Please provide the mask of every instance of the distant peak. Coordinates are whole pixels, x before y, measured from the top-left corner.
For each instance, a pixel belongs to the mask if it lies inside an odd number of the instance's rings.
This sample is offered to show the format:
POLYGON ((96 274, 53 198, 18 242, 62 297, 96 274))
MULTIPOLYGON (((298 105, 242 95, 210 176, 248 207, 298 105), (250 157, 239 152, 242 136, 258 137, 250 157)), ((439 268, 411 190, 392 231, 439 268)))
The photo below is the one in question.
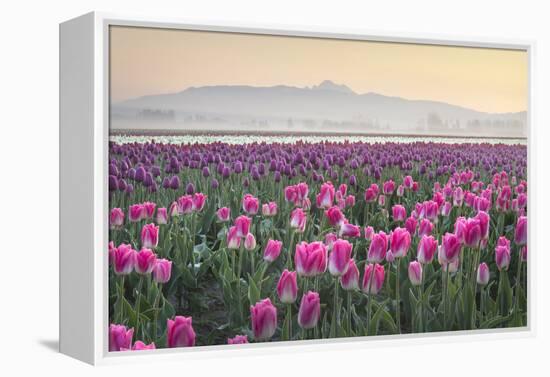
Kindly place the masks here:
POLYGON ((341 92, 341 93, 356 94, 356 93, 347 86, 343 84, 337 84, 330 80, 323 80, 319 85, 315 86, 312 87, 313 90, 327 90, 341 92))

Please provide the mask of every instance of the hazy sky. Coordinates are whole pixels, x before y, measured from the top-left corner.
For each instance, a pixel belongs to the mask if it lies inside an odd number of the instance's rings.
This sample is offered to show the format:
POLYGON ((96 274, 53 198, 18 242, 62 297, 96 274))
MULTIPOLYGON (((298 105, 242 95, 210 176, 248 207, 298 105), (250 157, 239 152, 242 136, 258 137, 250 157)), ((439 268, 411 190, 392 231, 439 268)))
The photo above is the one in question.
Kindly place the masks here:
POLYGON ((248 85, 259 86, 288 85, 301 87, 317 85, 325 79, 346 85, 358 93, 372 92, 411 99, 424 99, 441 101, 487 112, 511 112, 527 110, 528 66, 527 53, 523 51, 373 42, 211 32, 125 27, 111 27, 111 100, 115 102, 145 95, 177 92, 192 86, 221 85, 248 85))

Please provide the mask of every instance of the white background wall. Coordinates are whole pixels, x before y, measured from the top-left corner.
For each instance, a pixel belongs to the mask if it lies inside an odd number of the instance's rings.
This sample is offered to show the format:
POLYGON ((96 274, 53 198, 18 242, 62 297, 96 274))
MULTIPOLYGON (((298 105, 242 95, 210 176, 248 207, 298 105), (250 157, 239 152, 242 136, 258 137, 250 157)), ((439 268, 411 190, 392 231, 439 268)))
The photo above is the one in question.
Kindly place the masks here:
POLYGON ((454 3, 441 1, 298 1, 294 0, 242 1, 129 0, 33 1, 20 0, 1 3, 0 72, 1 113, 0 206, 2 210, 0 233, 0 373, 7 376, 34 373, 86 375, 143 375, 148 374, 195 375, 199 373, 253 375, 343 375, 349 373, 363 375, 408 373, 421 375, 508 375, 545 374, 536 370, 547 364, 549 341, 549 274, 544 272, 550 261, 545 234, 548 223, 548 201, 545 188, 549 185, 547 163, 548 156, 550 39, 549 12, 542 1, 462 1, 454 3), (99 10, 148 15, 179 17, 201 21, 216 20, 358 28, 380 32, 389 31, 489 37, 537 39, 535 83, 537 173, 528 180, 532 187, 537 186, 536 218, 531 217, 530 224, 537 246, 532 243, 529 251, 536 254, 536 295, 537 337, 506 340, 457 341, 443 344, 437 341, 406 341, 397 346, 358 347, 351 351, 329 351, 257 356, 109 367, 95 369, 56 353, 58 328, 58 23, 92 10, 99 10))

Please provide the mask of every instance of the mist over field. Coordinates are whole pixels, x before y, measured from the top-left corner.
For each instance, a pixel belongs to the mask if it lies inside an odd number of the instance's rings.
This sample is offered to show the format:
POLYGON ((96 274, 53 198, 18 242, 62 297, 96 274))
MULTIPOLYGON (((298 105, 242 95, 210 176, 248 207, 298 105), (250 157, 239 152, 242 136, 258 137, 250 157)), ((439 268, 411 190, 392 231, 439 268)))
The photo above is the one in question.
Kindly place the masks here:
POLYGON ((224 132, 297 133, 330 133, 459 136, 523 138, 527 136, 527 112, 503 113, 487 113, 442 102, 426 100, 412 100, 373 93, 356 93, 346 86, 326 80, 313 87, 274 86, 267 87, 247 86, 214 86, 192 87, 176 93, 145 96, 111 104, 110 128, 114 131, 132 130, 153 132, 158 131, 170 132, 210 130, 224 132))

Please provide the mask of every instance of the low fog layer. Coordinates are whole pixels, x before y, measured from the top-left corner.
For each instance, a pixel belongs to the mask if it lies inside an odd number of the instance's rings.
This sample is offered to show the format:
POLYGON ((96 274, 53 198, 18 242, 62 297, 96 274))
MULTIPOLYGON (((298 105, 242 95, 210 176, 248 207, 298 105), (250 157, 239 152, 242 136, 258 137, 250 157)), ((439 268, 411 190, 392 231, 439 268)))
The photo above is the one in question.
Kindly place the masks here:
POLYGON ((263 87, 243 86, 213 86, 190 88, 178 93, 146 96, 111 105, 111 130, 131 130, 169 131, 188 130, 192 131, 209 130, 228 132, 242 131, 247 132, 398 134, 504 137, 527 137, 527 119, 526 112, 495 114, 481 112, 437 101, 415 100, 386 96, 374 93, 357 94, 344 85, 337 85, 330 81, 324 81, 320 85, 303 88, 284 86, 263 87))

